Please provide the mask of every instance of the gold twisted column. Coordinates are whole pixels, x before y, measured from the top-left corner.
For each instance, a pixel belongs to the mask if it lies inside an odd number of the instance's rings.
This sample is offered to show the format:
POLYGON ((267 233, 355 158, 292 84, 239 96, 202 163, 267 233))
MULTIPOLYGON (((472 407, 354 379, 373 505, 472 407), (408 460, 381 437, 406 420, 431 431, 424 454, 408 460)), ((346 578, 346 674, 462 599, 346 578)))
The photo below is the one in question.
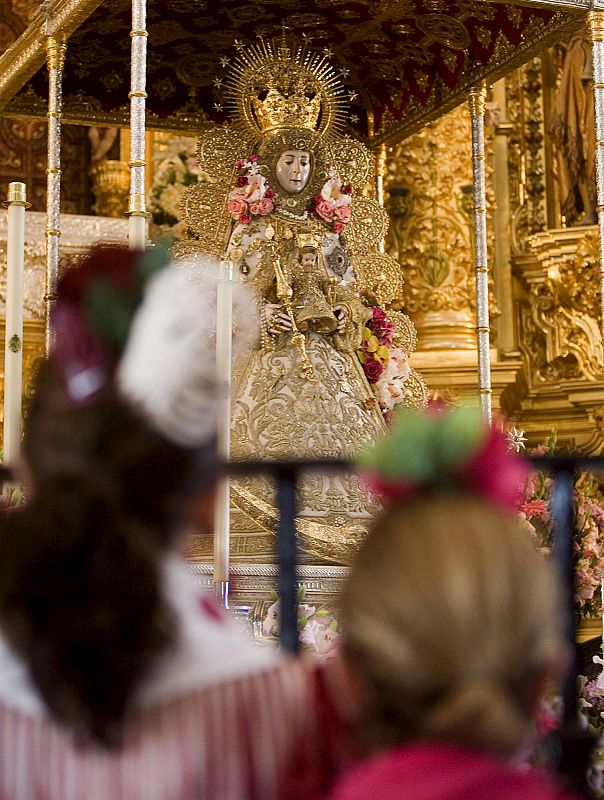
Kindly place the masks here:
POLYGON ((604 11, 590 11, 587 16, 588 28, 592 46, 594 89, 595 119, 596 150, 595 155, 596 164, 597 204, 599 235, 601 310, 601 329, 604 345, 604 11))
POLYGON ((486 214, 486 193, 484 116, 486 97, 486 86, 484 82, 470 91, 469 97, 472 131, 473 193, 473 217, 474 233, 473 242, 476 285, 476 307, 479 393, 481 410, 484 418, 490 422, 492 410, 491 405, 490 342, 488 276, 486 214))
POLYGON ((146 221, 145 178, 146 165, 145 154, 145 125, 146 85, 146 58, 148 33, 146 29, 146 0, 132 0, 131 62, 130 119, 130 190, 128 211, 129 221, 129 244, 131 249, 144 249, 146 238, 146 221))
POLYGON ((56 296, 59 262, 60 215, 61 187, 61 120, 62 98, 62 78, 66 47, 66 41, 62 38, 49 35, 46 39, 46 48, 49 88, 48 108, 47 179, 46 261, 46 274, 44 299, 46 316, 45 338, 46 354, 50 351, 53 336, 51 322, 52 313, 56 296))

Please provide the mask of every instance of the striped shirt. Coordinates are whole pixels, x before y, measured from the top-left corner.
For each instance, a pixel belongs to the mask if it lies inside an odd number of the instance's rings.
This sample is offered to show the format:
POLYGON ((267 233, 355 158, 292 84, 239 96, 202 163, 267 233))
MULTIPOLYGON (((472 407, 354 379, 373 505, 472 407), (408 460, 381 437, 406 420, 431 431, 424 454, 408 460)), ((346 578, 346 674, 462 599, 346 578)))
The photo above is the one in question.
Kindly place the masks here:
POLYGON ((319 668, 302 661, 279 659, 246 641, 237 627, 213 608, 180 566, 171 565, 167 571, 168 596, 176 591, 179 600, 173 603, 181 621, 179 651, 166 657, 137 698, 136 707, 125 723, 122 747, 116 750, 104 750, 95 745, 79 743, 49 717, 22 665, 0 640, 0 800, 269 800, 311 798, 324 790, 331 779, 335 760, 333 721, 319 668))

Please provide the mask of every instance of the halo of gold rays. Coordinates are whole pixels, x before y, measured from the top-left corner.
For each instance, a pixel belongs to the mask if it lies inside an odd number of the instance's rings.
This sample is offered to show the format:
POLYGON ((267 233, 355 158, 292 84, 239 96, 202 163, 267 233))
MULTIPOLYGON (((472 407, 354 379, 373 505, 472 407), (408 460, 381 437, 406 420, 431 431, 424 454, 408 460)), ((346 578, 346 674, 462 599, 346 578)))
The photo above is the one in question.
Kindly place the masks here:
POLYGON ((345 89, 335 68, 329 63, 327 55, 309 49, 307 42, 291 43, 283 36, 269 41, 262 40, 246 45, 237 42, 237 54, 228 63, 228 72, 222 84, 224 107, 231 115, 234 125, 257 141, 280 127, 305 127, 315 131, 319 138, 325 140, 342 134, 345 128, 346 110, 345 89), (277 103, 269 104, 267 96, 273 101, 277 96, 277 103))

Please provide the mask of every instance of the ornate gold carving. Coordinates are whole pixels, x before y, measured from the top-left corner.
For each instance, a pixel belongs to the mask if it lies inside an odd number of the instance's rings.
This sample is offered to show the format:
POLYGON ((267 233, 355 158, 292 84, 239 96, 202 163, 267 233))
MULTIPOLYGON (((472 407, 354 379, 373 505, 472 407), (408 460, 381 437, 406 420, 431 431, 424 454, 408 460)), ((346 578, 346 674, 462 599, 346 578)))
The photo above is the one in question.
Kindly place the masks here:
POLYGON ((507 116, 513 126, 509 141, 509 168, 511 188, 511 204, 512 248, 515 253, 521 252, 526 246, 527 237, 545 229, 547 216, 547 203, 545 191, 545 158, 543 128, 543 90, 541 68, 541 59, 537 57, 506 77, 507 101, 507 116))
POLYGON ((193 185, 183 194, 182 207, 183 217, 191 231, 195 234, 197 242, 197 251, 208 252, 220 257, 225 253, 230 225, 230 221, 226 213, 226 190, 224 184, 207 182, 193 185))
POLYGON ((529 295, 520 307, 519 343, 522 354, 522 371, 513 386, 508 387, 502 397, 502 409, 529 430, 547 431, 556 426, 561 441, 588 452, 600 452, 604 445, 604 436, 595 423, 604 387, 604 363, 600 336, 599 249, 596 227, 582 228, 575 227, 536 234, 529 240, 530 252, 516 256, 516 270, 523 280, 529 295))
POLYGON ((369 198, 357 197, 354 201, 351 221, 346 232, 352 251, 359 254, 368 252, 378 247, 385 237, 388 229, 388 217, 386 212, 382 209, 377 201, 369 198))
POLYGON ((416 23, 418 28, 432 39, 439 43, 456 50, 465 50, 470 44, 471 38, 468 30, 464 24, 458 20, 448 15, 439 13, 432 13, 419 16, 416 23))
POLYGON ((360 256, 357 263, 360 263, 363 283, 367 290, 374 294, 379 304, 385 306, 389 305, 392 301, 401 296, 403 288, 403 276, 401 265, 389 254, 369 254, 360 256))
POLYGON ((127 210, 130 179, 130 173, 127 163, 119 160, 104 160, 96 163, 91 167, 90 172, 93 184, 92 189, 95 196, 95 212, 98 216, 115 217, 123 217, 127 210))
POLYGON ((395 148, 390 155, 385 183, 388 211, 391 217, 391 227, 386 243, 387 249, 403 267, 405 277, 404 306, 417 328, 420 349, 457 348, 472 348, 476 346, 474 330, 471 233, 466 209, 467 187, 471 188, 471 144, 469 115, 467 108, 460 108, 395 148))
POLYGON ((339 176, 344 184, 349 184, 361 188, 368 182, 374 171, 373 156, 363 144, 349 137, 343 137, 330 145, 330 151, 339 176))
POLYGON ((215 176, 221 183, 230 186, 234 175, 234 164, 240 157, 251 155, 251 142, 237 134, 231 126, 212 126, 205 132, 200 135, 198 145, 198 161, 202 169, 215 176))

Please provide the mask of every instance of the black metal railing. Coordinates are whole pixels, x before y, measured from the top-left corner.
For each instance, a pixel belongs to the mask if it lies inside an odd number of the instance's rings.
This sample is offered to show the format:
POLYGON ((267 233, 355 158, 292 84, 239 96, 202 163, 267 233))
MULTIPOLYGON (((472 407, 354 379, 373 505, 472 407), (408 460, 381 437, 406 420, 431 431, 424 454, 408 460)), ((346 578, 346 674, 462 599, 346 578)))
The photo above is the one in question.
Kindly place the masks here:
MULTIPOLYGON (((580 724, 577 692, 578 650, 576 642, 577 622, 575 603, 575 583, 573 543, 575 534, 574 485, 579 472, 587 471, 604 476, 604 456, 589 456, 568 453, 564 454, 527 457, 533 469, 550 473, 553 479, 550 504, 553 522, 554 558, 562 577, 564 628, 569 647, 575 655, 563 682, 563 714, 560 727, 550 738, 550 748, 552 759, 572 790, 589 798, 586 775, 595 741, 580 724)), ((301 460, 230 462, 225 469, 231 477, 237 477, 262 474, 273 478, 276 484, 276 503, 279 514, 277 538, 278 584, 280 600, 280 646, 287 652, 296 653, 299 646, 297 612, 297 572, 298 556, 296 527, 297 505, 297 486, 301 475, 312 471, 333 472, 350 471, 353 464, 344 460, 301 460)), ((0 482, 13 480, 9 468, 0 465, 0 482)))
MULTIPOLYGON (((563 711, 560 727, 549 738, 550 757, 572 791, 587 797, 591 797, 586 777, 595 741, 580 722, 577 688, 579 653, 576 640, 577 622, 575 603, 574 539, 575 535, 574 487, 579 472, 586 471, 604 475, 604 456, 587 456, 580 454, 565 453, 559 455, 527 456, 532 468, 549 473, 553 479, 550 505, 553 522, 553 555, 562 579, 564 631, 570 650, 574 654, 562 685, 563 711)), ((284 461, 251 461, 228 464, 228 473, 234 477, 253 474, 265 474, 276 480, 276 502, 279 514, 277 538, 278 586, 281 606, 280 645, 286 651, 295 653, 298 649, 297 593, 297 570, 296 504, 297 484, 301 475, 310 471, 350 471, 352 464, 343 460, 290 460, 284 461)))

